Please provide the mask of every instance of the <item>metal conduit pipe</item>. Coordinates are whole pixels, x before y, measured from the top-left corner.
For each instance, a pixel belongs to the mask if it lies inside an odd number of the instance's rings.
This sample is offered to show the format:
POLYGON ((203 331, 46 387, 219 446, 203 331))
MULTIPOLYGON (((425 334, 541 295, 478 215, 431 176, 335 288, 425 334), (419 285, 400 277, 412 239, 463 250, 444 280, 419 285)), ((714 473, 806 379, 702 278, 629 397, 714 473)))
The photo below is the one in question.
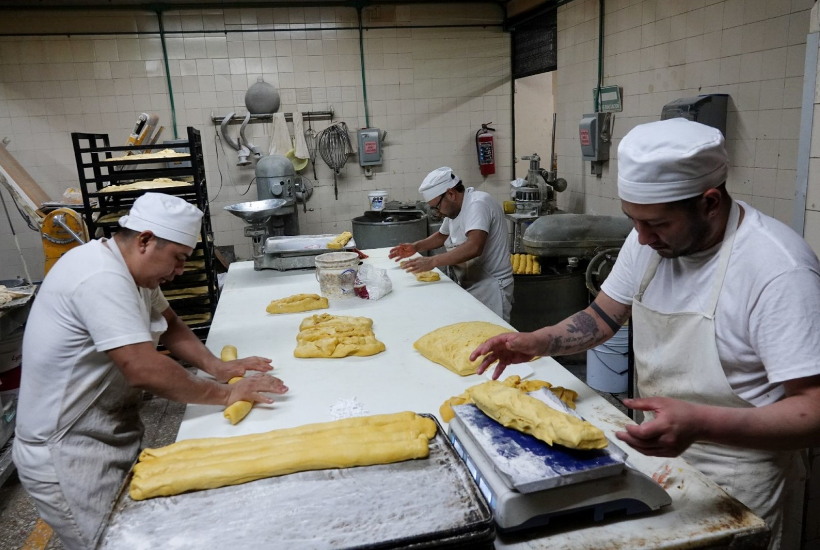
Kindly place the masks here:
POLYGON ((173 131, 175 140, 178 139, 178 135, 176 115, 174 98, 167 51, 161 10, 156 10, 159 28, 159 33, 161 41, 164 62, 166 74, 166 78, 168 90, 171 111, 173 131))

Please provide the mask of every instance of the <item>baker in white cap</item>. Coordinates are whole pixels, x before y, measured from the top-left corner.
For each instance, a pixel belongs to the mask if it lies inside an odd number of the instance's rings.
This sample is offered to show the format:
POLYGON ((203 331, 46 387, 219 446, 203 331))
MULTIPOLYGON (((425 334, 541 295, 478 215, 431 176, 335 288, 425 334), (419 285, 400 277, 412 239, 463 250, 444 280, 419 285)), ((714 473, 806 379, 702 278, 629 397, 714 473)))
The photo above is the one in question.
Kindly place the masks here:
POLYGON ((23 364, 13 456, 21 483, 34 499, 38 511, 69 550, 94 548, 126 474, 139 454, 143 428, 138 413, 143 390, 184 403, 229 405, 239 400, 270 403, 269 393, 280 394, 288 390, 278 379, 268 375, 250 376, 230 386, 225 382, 248 371, 271 371, 269 359, 254 357, 224 363, 214 356, 172 310, 158 286, 183 272, 184 263, 191 254, 200 235, 202 211, 178 197, 148 192, 136 200, 128 215, 120 219, 121 230, 111 239, 93 240, 68 252, 50 269, 33 304, 26 327, 23 344, 23 364), (156 352, 159 341, 176 357, 212 375, 215 380, 192 375, 174 359, 156 352))
POLYGON ((419 191, 432 210, 445 218, 438 232, 424 239, 411 243, 403 243, 389 251, 389 257, 398 261, 421 252, 447 247, 446 253, 408 260, 404 268, 411 273, 429 271, 437 267, 452 266, 458 283, 472 295, 509 323, 513 297, 513 276, 509 253, 506 224, 502 207, 490 194, 471 188, 465 188, 460 178, 448 166, 431 171, 420 186, 419 191))
POLYGON ((590 307, 558 324, 537 331, 493 338, 475 350, 473 358, 489 352, 478 372, 482 372, 497 358, 496 377, 508 364, 526 361, 537 355, 561 355, 581 352, 607 341, 632 315, 636 380, 641 398, 624 401, 628 407, 645 412, 642 425, 628 425, 617 437, 641 453, 657 456, 682 456, 769 523, 772 533, 770 548, 798 548, 804 479, 800 450, 820 444, 820 262, 807 244, 792 229, 745 203, 733 200, 726 189, 728 162, 722 134, 716 129, 680 118, 639 125, 625 136, 618 147, 618 188, 623 211, 635 224, 596 300, 590 307))

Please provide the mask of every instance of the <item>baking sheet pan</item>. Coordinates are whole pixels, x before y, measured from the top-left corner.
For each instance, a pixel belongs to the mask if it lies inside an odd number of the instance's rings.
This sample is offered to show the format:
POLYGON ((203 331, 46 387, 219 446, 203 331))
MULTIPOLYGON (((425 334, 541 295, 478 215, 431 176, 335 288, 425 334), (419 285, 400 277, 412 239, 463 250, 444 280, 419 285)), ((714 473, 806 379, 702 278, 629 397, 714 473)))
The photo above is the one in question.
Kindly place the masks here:
POLYGON ((423 548, 435 545, 475 547, 494 539, 492 514, 466 468, 439 425, 435 438, 430 440, 429 458, 386 465, 305 472, 260 480, 240 485, 134 502, 127 494, 128 478, 115 505, 98 547, 107 550, 173 548, 195 548, 342 549, 423 548))
MULTIPOLYGON (((291 256, 300 255, 316 255, 331 252, 337 252, 341 249, 328 249, 327 244, 339 234, 323 234, 321 235, 285 236, 277 237, 270 237, 266 240, 265 247, 265 252, 269 254, 275 254, 291 256)), ((356 245, 352 237, 344 247, 344 249, 353 249, 356 245)))

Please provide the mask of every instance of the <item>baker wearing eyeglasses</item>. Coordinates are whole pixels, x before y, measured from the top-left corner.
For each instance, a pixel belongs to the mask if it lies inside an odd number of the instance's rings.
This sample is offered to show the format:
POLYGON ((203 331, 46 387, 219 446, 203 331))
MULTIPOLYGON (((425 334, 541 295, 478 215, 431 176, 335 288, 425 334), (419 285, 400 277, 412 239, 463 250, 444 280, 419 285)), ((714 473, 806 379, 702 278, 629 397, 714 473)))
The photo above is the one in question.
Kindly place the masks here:
POLYGON ((472 295, 509 323, 513 297, 513 274, 509 255, 507 231, 503 210, 499 202, 486 192, 478 191, 471 187, 465 188, 460 178, 448 167, 441 167, 428 174, 418 190, 432 210, 440 214, 444 219, 439 231, 422 240, 411 243, 403 243, 390 250, 389 258, 399 261, 417 253, 436 249, 443 246, 447 249, 445 253, 428 257, 413 258, 405 263, 404 268, 411 273, 429 271, 437 267, 452 266, 458 283, 472 295))

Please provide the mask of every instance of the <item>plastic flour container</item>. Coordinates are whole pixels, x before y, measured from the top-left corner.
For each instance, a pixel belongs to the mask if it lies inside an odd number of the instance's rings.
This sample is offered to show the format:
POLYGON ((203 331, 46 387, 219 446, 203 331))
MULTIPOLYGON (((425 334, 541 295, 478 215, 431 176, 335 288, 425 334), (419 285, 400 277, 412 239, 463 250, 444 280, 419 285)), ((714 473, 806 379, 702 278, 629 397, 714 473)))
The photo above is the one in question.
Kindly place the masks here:
POLYGON ((358 272, 359 260, 358 254, 354 252, 333 252, 316 256, 315 260, 316 272, 316 278, 319 283, 321 295, 329 299, 343 299, 355 297, 354 284, 358 272))

